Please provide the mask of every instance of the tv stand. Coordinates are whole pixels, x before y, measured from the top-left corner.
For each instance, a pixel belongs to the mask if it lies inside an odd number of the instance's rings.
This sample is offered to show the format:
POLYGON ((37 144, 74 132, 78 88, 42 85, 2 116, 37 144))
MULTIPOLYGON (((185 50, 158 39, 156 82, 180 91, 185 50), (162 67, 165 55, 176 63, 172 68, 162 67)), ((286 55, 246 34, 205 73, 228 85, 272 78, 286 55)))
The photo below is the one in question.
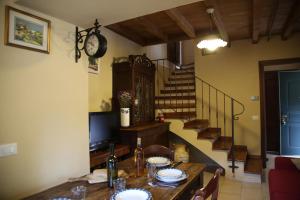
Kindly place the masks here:
MULTIPOLYGON (((107 149, 103 150, 98 150, 90 152, 90 168, 94 168, 98 166, 100 166, 106 163, 106 160, 109 155, 109 150, 107 149)), ((129 155, 130 151, 130 147, 128 145, 116 144, 115 149, 115 154, 117 157, 118 158, 124 157, 128 155, 129 155)))

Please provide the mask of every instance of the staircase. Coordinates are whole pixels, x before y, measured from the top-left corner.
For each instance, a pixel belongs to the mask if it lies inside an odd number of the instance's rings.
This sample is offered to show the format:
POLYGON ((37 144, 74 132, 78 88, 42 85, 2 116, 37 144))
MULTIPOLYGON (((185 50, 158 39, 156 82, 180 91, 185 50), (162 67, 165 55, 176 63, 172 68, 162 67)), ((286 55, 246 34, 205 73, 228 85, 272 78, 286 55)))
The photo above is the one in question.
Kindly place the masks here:
POLYGON ((179 67, 169 62, 165 59, 153 60, 156 67, 156 94, 155 101, 156 111, 164 114, 166 120, 171 122, 170 127, 171 131, 184 139, 196 147, 224 168, 226 176, 240 180, 250 182, 261 182, 262 168, 262 163, 259 156, 248 155, 247 146, 235 144, 235 131, 237 126, 237 122, 239 118, 243 113, 245 109, 243 104, 229 95, 213 86, 195 75, 194 67, 193 63, 179 67))

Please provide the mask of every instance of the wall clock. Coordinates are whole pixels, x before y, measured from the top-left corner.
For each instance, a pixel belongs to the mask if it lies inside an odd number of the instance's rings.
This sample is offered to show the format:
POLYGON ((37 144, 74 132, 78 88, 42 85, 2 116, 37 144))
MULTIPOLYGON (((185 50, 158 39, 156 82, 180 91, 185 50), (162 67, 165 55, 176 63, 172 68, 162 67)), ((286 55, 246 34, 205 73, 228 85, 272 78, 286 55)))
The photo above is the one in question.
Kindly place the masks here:
POLYGON ((106 52, 107 48, 107 42, 106 38, 99 33, 95 32, 86 36, 86 38, 84 44, 84 50, 87 55, 91 57, 98 58, 102 57, 106 52))
POLYGON ((81 56, 81 51, 84 50, 84 51, 89 57, 98 58, 102 57, 106 52, 107 48, 107 41, 105 37, 101 34, 99 28, 102 27, 100 26, 96 18, 96 22, 94 23, 94 27, 79 31, 78 27, 76 27, 76 31, 75 52, 75 61, 76 63, 81 56))

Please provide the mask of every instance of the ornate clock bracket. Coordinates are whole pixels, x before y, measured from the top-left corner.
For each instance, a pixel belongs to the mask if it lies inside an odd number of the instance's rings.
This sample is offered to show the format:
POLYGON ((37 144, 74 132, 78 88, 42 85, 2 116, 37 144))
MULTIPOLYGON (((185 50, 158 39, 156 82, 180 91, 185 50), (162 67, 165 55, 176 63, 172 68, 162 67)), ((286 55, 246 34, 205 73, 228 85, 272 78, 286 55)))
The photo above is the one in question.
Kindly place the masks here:
POLYGON ((102 26, 98 23, 98 20, 96 19, 93 27, 89 28, 79 31, 79 29, 76 25, 76 30, 75 47, 75 62, 77 63, 78 61, 81 57, 81 51, 83 50, 84 46, 80 47, 80 43, 81 45, 84 41, 84 38, 88 35, 93 32, 97 32, 101 33, 100 32, 99 28, 102 26))

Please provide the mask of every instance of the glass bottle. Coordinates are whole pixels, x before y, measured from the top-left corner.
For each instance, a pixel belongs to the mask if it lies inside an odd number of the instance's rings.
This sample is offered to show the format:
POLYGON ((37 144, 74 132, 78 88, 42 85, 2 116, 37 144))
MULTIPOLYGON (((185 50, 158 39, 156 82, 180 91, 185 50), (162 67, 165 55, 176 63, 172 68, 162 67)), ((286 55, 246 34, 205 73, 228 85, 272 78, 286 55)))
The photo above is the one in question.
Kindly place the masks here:
POLYGON ((115 147, 113 143, 111 143, 109 147, 110 153, 109 157, 107 159, 107 175, 108 187, 113 187, 113 180, 117 179, 118 177, 117 160, 117 158, 114 153, 114 149, 115 147))
POLYGON ((137 146, 134 152, 134 156, 136 171, 136 176, 142 176, 144 172, 144 154, 143 150, 141 146, 141 139, 139 136, 137 139, 137 146))

